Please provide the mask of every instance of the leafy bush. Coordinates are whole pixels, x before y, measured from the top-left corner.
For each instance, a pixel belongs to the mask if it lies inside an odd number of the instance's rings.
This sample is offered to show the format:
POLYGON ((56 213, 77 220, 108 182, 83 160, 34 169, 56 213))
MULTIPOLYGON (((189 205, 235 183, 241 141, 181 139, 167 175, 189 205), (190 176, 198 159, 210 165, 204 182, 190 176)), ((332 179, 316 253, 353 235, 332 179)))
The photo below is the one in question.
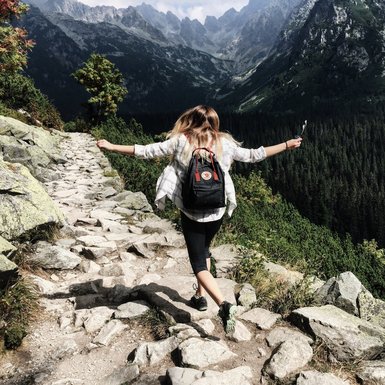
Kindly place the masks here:
POLYGON ((19 74, 15 74, 11 75, 0 75, 0 101, 5 107, 16 110, 22 109, 29 113, 33 118, 41 122, 44 126, 61 130, 63 126, 63 123, 59 113, 46 96, 41 93, 41 91, 36 88, 32 79, 19 74))

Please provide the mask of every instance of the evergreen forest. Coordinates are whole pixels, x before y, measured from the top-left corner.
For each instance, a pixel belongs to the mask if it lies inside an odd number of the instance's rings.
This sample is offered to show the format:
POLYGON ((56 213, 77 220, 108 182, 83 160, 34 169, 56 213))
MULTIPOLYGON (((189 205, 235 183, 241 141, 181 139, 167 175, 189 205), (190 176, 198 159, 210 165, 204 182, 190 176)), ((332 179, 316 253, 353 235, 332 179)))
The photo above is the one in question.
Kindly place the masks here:
MULTIPOLYGON (((385 144, 384 107, 377 106, 372 110, 346 114, 336 110, 334 114, 315 113, 300 116, 292 114, 274 115, 257 112, 253 113, 220 113, 221 129, 229 132, 246 147, 255 147, 273 145, 293 137, 300 132, 304 119, 308 120, 308 125, 304 133, 302 146, 299 150, 274 157, 256 165, 235 164, 235 170, 242 175, 246 175, 255 170, 259 171, 274 193, 278 192, 298 209, 300 213, 316 224, 324 225, 344 236, 349 233, 354 242, 361 242, 365 239, 375 239, 380 247, 385 247, 385 168, 385 144)), ((138 119, 150 133, 157 133, 169 130, 177 114, 164 114, 155 116, 139 115, 138 119)))

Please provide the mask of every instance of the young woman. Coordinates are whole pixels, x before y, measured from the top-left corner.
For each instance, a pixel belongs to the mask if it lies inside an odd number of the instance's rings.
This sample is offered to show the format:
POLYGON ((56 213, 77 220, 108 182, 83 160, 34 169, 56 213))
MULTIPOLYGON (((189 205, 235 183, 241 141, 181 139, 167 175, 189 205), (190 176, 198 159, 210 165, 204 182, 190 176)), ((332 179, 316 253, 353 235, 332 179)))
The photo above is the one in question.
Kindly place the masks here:
POLYGON ((184 112, 178 119, 173 128, 169 133, 166 141, 147 145, 122 145, 112 144, 103 139, 96 142, 99 148, 128 155, 134 155, 141 158, 150 159, 155 157, 172 156, 172 161, 165 169, 157 181, 155 202, 158 208, 164 209, 166 196, 180 209, 182 228, 185 239, 192 268, 197 280, 196 294, 191 298, 190 302, 193 307, 202 311, 207 309, 207 302, 205 298, 206 291, 220 308, 218 314, 222 319, 226 333, 232 332, 235 325, 235 306, 225 300, 214 278, 210 272, 210 255, 209 248, 213 238, 220 228, 226 207, 207 210, 187 210, 183 204, 181 188, 193 150, 200 147, 208 147, 214 152, 225 174, 225 190, 228 214, 230 217, 236 205, 235 190, 229 171, 231 164, 234 160, 245 162, 258 162, 284 151, 298 148, 301 144, 302 138, 294 139, 272 146, 255 149, 242 148, 238 142, 233 139, 231 135, 219 131, 219 117, 213 108, 204 105, 200 105, 184 112))

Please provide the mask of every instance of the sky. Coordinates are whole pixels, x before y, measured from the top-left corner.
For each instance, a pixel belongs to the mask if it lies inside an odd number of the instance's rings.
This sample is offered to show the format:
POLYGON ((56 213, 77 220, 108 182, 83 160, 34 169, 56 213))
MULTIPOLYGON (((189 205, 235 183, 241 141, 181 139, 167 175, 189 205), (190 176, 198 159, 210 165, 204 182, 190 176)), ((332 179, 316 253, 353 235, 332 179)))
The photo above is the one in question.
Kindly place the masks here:
POLYGON ((132 6, 140 5, 144 2, 151 5, 159 11, 165 12, 170 11, 176 15, 181 19, 188 16, 191 19, 197 19, 202 22, 204 22, 206 16, 222 16, 228 9, 233 8, 239 10, 244 6, 248 4, 248 0, 208 0, 160 0, 162 1, 154 0, 78 0, 83 3, 91 6, 102 5, 110 5, 119 8, 125 8, 131 5, 132 6))

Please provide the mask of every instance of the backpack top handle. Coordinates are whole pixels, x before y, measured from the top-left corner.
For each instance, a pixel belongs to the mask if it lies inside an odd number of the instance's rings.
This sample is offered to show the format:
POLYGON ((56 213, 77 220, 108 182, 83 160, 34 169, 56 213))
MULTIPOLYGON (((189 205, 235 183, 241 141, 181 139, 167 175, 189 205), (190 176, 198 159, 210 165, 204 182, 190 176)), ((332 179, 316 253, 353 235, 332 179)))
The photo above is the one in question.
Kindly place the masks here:
POLYGON ((200 176, 198 168, 198 155, 194 153, 196 153, 196 151, 202 150, 206 150, 210 155, 210 160, 212 165, 213 171, 213 179, 216 181, 220 180, 219 179, 216 168, 215 167, 214 160, 215 154, 209 149, 205 147, 198 147, 193 150, 192 154, 193 158, 195 155, 196 166, 195 177, 196 181, 200 182, 200 176))

